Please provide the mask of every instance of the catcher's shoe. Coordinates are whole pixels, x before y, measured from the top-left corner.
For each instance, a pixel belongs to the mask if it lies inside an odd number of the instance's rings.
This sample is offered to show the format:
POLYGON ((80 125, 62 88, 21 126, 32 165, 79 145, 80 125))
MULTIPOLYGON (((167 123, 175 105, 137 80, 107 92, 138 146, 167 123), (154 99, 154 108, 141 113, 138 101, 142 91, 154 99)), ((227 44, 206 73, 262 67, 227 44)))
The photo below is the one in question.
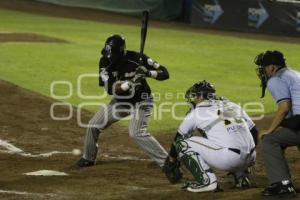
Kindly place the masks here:
POLYGON ((251 183, 249 176, 250 176, 252 170, 251 170, 249 166, 244 172, 242 175, 238 176, 237 175, 236 173, 232 172, 228 173, 228 175, 232 175, 234 179, 234 187, 241 189, 248 189, 256 186, 255 184, 251 183))
POLYGON ((245 189, 251 188, 252 186, 251 182, 248 176, 247 175, 237 178, 235 176, 235 186, 236 188, 245 189))
POLYGON ((81 167, 87 167, 95 165, 95 161, 92 161, 82 158, 76 163, 76 166, 81 167))
POLYGON ((183 189, 186 189, 187 191, 194 192, 205 192, 214 191, 218 189, 218 186, 217 182, 209 183, 211 184, 204 185, 197 182, 187 182, 183 187, 183 189))

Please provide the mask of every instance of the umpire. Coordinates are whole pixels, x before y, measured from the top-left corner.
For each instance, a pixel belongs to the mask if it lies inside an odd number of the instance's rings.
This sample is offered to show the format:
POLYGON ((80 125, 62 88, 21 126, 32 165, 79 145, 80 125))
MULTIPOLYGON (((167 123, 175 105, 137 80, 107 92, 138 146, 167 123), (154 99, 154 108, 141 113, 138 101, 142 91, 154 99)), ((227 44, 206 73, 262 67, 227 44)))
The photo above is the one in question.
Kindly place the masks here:
POLYGON ((268 89, 277 104, 277 111, 268 130, 265 132, 260 134, 260 138, 262 139, 262 154, 268 179, 270 185, 262 192, 262 196, 296 196, 296 192, 292 180, 287 161, 284 154, 287 147, 296 146, 300 147, 300 73, 292 69, 286 67, 286 64, 284 56, 280 51, 266 51, 258 55, 255 60, 255 64, 258 65, 257 74, 261 81, 262 93, 262 98, 264 97, 266 88, 268 89))
POLYGON ((77 166, 82 167, 87 167, 95 164, 96 157, 98 150, 97 142, 100 133, 114 123, 127 116, 132 115, 129 127, 129 135, 146 154, 161 167, 163 166, 167 153, 154 137, 147 132, 148 122, 153 105, 151 93, 151 90, 146 80, 147 77, 162 81, 169 78, 169 74, 166 68, 145 55, 141 55, 137 52, 126 50, 125 38, 120 35, 111 35, 106 41, 101 53, 102 55, 99 64, 99 83, 101 87, 105 87, 108 94, 113 96, 110 103, 100 108, 100 109, 89 122, 85 139, 83 157, 77 162, 77 166))

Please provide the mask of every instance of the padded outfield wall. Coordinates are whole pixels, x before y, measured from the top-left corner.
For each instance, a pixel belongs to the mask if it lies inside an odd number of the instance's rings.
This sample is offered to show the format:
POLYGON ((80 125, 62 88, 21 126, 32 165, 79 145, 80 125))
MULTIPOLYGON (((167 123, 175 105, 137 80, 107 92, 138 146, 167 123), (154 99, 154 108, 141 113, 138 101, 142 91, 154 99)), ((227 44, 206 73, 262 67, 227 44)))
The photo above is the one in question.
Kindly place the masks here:
POLYGON ((191 23, 206 28, 212 28, 250 32, 254 32, 265 33, 300 36, 300 1, 290 0, 193 0, 193 1, 190 19, 191 23))
POLYGON ((135 16, 139 16, 143 10, 150 10, 150 18, 160 20, 173 20, 181 17, 182 11, 182 5, 184 0, 37 0, 37 1, 50 3, 65 6, 78 7, 98 9, 113 12, 121 13, 130 15, 135 16))

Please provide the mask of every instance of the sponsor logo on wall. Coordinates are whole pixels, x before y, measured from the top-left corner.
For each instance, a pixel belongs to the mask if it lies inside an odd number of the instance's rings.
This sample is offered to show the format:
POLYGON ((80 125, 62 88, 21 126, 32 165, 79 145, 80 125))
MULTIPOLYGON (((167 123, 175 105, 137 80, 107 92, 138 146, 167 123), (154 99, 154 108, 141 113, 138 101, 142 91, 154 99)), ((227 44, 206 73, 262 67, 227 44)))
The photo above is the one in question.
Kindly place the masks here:
POLYGON ((253 28, 259 29, 263 24, 269 17, 269 15, 267 11, 264 7, 260 1, 257 3, 259 4, 259 8, 248 8, 248 26, 251 27, 255 27, 253 28))
POLYGON ((203 9, 204 11, 204 15, 203 20, 206 22, 213 24, 219 19, 224 12, 222 8, 217 0, 213 0, 214 4, 205 4, 203 9))

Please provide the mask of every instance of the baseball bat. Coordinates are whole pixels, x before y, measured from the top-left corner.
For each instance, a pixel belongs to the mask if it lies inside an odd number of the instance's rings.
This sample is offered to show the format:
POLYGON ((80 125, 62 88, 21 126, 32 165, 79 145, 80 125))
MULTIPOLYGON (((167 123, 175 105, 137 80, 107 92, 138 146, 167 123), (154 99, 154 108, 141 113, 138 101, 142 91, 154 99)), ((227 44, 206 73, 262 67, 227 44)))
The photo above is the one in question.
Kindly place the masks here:
POLYGON ((142 12, 142 21, 141 32, 140 49, 140 65, 143 65, 142 57, 144 50, 146 40, 148 25, 148 20, 149 12, 145 10, 145 11, 142 12))

